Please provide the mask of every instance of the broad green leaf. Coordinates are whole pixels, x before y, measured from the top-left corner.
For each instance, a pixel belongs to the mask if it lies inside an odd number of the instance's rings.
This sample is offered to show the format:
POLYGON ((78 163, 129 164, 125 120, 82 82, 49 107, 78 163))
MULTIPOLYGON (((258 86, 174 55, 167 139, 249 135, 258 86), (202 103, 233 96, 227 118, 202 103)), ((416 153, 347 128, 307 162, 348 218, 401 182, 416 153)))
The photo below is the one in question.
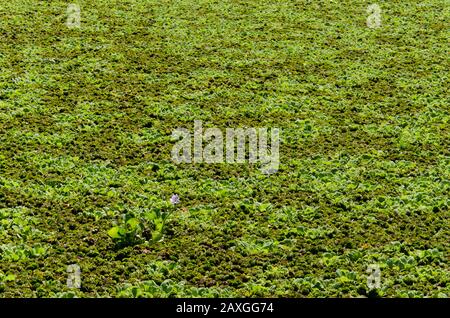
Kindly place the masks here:
POLYGON ((121 237, 120 233, 119 235, 120 228, 116 226, 114 227, 112 227, 108 232, 108 234, 111 238, 116 239, 120 239, 121 237))
POLYGON ((137 228, 139 224, 139 220, 136 218, 132 218, 127 221, 128 226, 133 230, 137 229, 137 228))

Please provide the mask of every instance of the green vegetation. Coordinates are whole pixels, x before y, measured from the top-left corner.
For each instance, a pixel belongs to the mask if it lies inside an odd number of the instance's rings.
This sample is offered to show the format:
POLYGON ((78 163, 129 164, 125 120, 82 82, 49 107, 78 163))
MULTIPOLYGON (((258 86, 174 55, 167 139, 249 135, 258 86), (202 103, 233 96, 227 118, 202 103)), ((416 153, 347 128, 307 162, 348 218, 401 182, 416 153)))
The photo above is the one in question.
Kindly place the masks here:
POLYGON ((0 297, 450 297, 450 132, 448 34, 449 2, 444 0, 406 1, 200 0, 115 0, 75 1, 81 8, 81 28, 69 28, 66 24, 67 1, 13 0, 0 3, 0 297), (201 120, 206 128, 264 127, 281 129, 280 170, 272 175, 263 175, 255 164, 176 164, 171 161, 172 131, 183 126, 191 131, 195 120, 201 120), (67 265, 78 264, 81 269, 81 289, 67 288, 67 265), (367 28, 367 5, 374 3, 381 7, 381 27, 367 28), (381 288, 369 288, 367 267, 377 263, 381 272, 381 288), (179 194, 180 204, 170 204, 172 194, 179 194))
POLYGON ((113 239, 118 241, 120 245, 130 245, 138 243, 140 239, 143 240, 146 234, 151 237, 151 242, 157 242, 162 239, 164 234, 166 221, 169 214, 166 212, 162 212, 158 209, 153 211, 144 213, 142 217, 138 218, 131 215, 125 215, 122 223, 113 227, 108 231, 108 235, 113 239))

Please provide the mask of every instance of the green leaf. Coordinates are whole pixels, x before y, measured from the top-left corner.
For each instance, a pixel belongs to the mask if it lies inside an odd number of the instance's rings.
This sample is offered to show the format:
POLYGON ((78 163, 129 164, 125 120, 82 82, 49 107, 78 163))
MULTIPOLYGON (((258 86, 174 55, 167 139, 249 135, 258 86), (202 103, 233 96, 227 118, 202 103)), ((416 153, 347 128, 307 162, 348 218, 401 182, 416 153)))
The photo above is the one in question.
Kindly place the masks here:
POLYGON ((152 231, 152 239, 155 243, 156 242, 161 240, 163 235, 162 234, 162 233, 158 231, 154 231, 153 233, 152 231))
POLYGON ((136 218, 132 218, 128 220, 127 223, 131 230, 136 230, 138 228, 139 224, 139 220, 136 218))
POLYGON ((134 298, 138 298, 142 295, 142 291, 141 289, 137 287, 133 287, 131 290, 132 294, 134 298))
POLYGON ((115 239, 120 239, 121 237, 120 233, 118 232, 120 232, 120 228, 117 226, 113 227, 108 231, 108 235, 112 238, 115 239))
POLYGON ((155 220, 154 222, 156 230, 158 231, 162 231, 162 230, 164 226, 164 222, 161 220, 155 220))
POLYGON ((12 281, 16 279, 16 276, 12 274, 7 275, 4 279, 4 281, 12 281))
POLYGON ((155 212, 154 211, 150 211, 152 212, 146 213, 146 218, 149 220, 153 220, 157 219, 157 216, 155 212))

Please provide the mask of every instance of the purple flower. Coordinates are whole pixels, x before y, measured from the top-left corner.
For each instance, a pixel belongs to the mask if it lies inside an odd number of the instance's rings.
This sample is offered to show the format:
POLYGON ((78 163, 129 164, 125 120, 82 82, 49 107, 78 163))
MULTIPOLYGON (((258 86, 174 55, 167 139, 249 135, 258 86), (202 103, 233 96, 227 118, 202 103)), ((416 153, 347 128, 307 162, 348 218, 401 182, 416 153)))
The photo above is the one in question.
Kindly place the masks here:
POLYGON ((175 194, 170 198, 170 202, 174 205, 180 203, 179 196, 176 194, 175 194))

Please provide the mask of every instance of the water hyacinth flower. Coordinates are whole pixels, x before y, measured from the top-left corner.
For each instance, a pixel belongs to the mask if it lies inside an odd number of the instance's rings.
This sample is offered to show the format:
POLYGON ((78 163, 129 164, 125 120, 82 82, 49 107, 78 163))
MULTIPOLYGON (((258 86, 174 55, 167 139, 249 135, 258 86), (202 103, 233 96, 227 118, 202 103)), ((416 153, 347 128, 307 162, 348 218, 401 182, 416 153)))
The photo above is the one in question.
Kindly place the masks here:
POLYGON ((180 203, 179 196, 176 194, 175 194, 170 198, 170 202, 174 205, 180 203))

